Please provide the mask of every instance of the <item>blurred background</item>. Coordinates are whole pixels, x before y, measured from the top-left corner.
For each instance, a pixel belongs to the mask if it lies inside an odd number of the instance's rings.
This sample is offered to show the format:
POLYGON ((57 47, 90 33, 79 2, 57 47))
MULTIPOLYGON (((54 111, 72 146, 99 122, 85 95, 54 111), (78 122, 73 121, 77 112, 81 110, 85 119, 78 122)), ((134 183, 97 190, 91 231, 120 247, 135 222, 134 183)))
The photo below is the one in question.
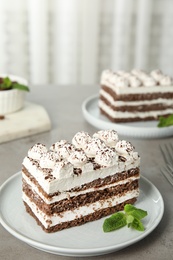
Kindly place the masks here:
POLYGON ((133 68, 139 68, 148 71, 152 69, 159 68, 173 77, 173 0, 0 0, 0 72, 15 74, 27 78, 31 84, 45 84, 49 83, 64 84, 97 84, 100 79, 100 75, 103 69, 109 68, 114 70, 119 69, 129 70, 133 68))

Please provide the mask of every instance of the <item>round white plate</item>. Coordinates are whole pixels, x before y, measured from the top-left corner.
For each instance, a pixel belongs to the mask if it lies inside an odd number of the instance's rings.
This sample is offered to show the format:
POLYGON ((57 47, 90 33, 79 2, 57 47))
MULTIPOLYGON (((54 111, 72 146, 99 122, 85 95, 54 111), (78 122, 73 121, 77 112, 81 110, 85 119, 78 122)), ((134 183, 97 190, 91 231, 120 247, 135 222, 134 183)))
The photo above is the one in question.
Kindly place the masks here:
POLYGON ((164 210, 164 205, 162 197, 160 193, 154 185, 144 177, 141 177, 140 182, 140 195, 135 206, 147 210, 148 215, 143 222, 146 229, 143 233, 126 227, 116 231, 108 233, 103 233, 102 228, 103 222, 105 218, 77 227, 71 228, 54 233, 46 233, 37 225, 35 221, 26 211, 21 198, 22 194, 21 188, 22 184, 22 180, 21 171, 7 180, 0 188, 0 221, 4 228, 14 236, 30 245, 40 250, 54 254, 70 256, 90 256, 101 255, 116 251, 128 246, 144 238, 145 237, 156 228, 162 218, 164 210))
POLYGON ((159 138, 164 137, 173 136, 173 126, 168 127, 160 128, 157 127, 158 121, 135 122, 127 123, 114 123, 112 122, 107 118, 103 115, 101 115, 99 110, 98 103, 98 95, 95 95, 88 98, 83 102, 82 107, 82 111, 85 118, 89 123, 99 129, 115 129, 118 133, 122 135, 127 136, 138 138, 159 138))

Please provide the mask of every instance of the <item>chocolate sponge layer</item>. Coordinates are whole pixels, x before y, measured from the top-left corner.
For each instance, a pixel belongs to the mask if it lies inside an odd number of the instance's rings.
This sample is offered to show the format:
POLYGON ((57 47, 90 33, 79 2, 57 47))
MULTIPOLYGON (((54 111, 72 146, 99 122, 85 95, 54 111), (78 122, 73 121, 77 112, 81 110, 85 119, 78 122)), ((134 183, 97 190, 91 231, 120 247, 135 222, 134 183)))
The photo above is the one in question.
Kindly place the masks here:
POLYGON ((51 227, 47 229, 45 228, 32 211, 30 207, 24 202, 25 208, 26 206, 26 211, 36 220, 38 225, 40 225, 45 232, 50 233, 56 232, 67 228, 78 226, 85 224, 85 223, 97 220, 101 218, 122 210, 124 209, 125 204, 134 204, 137 199, 135 198, 133 198, 115 206, 100 210, 97 211, 92 214, 85 216, 81 216, 83 217, 73 220, 74 221, 64 222, 62 223, 51 227))
POLYGON ((166 93, 160 93, 162 92, 154 93, 136 94, 132 94, 124 95, 126 94, 120 95, 118 94, 114 91, 108 87, 106 86, 101 86, 102 89, 109 94, 110 94, 115 101, 136 101, 149 100, 153 100, 161 98, 169 99, 173 99, 173 93, 168 92, 166 93))
POLYGON ((142 112, 155 111, 159 111, 171 108, 172 110, 173 108, 173 103, 170 105, 166 104, 166 101, 163 105, 163 103, 152 104, 148 104, 132 105, 117 106, 113 106, 105 97, 101 96, 100 95, 100 100, 101 100, 114 111, 115 111, 115 113, 119 111, 122 112, 142 112))
POLYGON ((74 196, 68 199, 64 199, 57 202, 51 204, 47 204, 34 192, 33 192, 31 187, 23 180, 23 191, 30 199, 41 211, 50 216, 55 213, 61 213, 65 211, 73 210, 79 207, 85 206, 98 201, 104 201, 112 197, 112 196, 116 196, 120 197, 126 194, 126 192, 132 191, 137 189, 138 187, 138 179, 131 182, 131 181, 124 184, 118 185, 108 188, 97 190, 91 192, 87 192, 87 190, 85 194, 77 195, 79 196, 74 196))
POLYGON ((110 114, 108 112, 104 110, 104 108, 99 106, 100 113, 107 117, 109 120, 115 123, 126 122, 149 121, 154 120, 158 120, 160 116, 165 116, 165 117, 169 116, 171 112, 167 114, 168 109, 173 112, 173 101, 171 104, 165 101, 166 102, 160 102, 160 98, 167 100, 173 100, 173 93, 163 93, 159 92, 155 93, 130 94, 118 94, 110 88, 104 85, 103 84, 100 88, 110 95, 112 99, 116 102, 117 101, 121 101, 125 104, 124 105, 118 106, 113 105, 107 98, 100 93, 99 101, 100 100, 101 101, 114 112, 110 114), (153 104, 149 102, 147 103, 149 104, 143 103, 140 102, 144 101, 154 101, 158 101, 158 102, 153 104), (133 114, 133 117, 124 116, 128 112, 133 114), (130 105, 131 102, 137 102, 140 101, 139 105, 133 105, 135 104, 130 105), (148 115, 148 112, 151 112, 154 111, 154 115, 148 115), (120 111, 122 115, 123 116, 117 116, 120 111), (125 102, 129 102, 126 106, 125 102), (139 113, 143 113, 142 117, 139 113))
MULTIPOLYGON (((87 189, 92 188, 97 189, 105 185, 112 184, 112 183, 124 180, 130 177, 138 177, 140 172, 140 170, 137 166, 136 168, 132 168, 127 171, 125 171, 118 173, 112 174, 112 175, 105 178, 104 179, 100 178, 93 181, 80 186, 81 187, 76 187, 70 190, 66 191, 67 192, 75 192, 87 190, 87 189)), ((51 198, 55 196, 60 194, 59 190, 55 193, 51 194, 47 194, 42 188, 37 181, 29 172, 24 166, 21 172, 26 175, 33 184, 38 187, 39 192, 43 194, 44 197, 51 200, 51 198)), ((123 158, 122 159, 123 161, 123 158)))

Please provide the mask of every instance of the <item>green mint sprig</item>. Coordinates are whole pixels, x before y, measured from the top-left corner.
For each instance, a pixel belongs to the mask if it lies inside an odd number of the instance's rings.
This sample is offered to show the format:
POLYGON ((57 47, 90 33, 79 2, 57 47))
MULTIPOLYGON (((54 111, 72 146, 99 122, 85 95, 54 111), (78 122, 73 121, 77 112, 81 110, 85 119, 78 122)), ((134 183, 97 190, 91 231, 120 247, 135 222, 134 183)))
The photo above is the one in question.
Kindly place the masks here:
POLYGON ((167 116, 169 117, 165 117, 161 116, 159 119, 159 122, 157 126, 160 127, 167 127, 173 125, 173 114, 171 115, 167 116))
POLYGON ((130 227, 139 231, 144 231, 145 229, 143 224, 141 220, 148 215, 147 211, 137 208, 130 204, 126 204, 124 207, 124 212, 119 212, 115 213, 108 218, 106 218, 103 224, 103 231, 106 232, 110 232, 121 228, 127 225, 128 228, 131 228, 130 227))
POLYGON ((16 89, 17 89, 25 91, 29 91, 29 90, 28 86, 26 86, 17 82, 10 81, 12 80, 8 77, 4 77, 6 78, 2 78, 0 85, 0 90, 16 89))

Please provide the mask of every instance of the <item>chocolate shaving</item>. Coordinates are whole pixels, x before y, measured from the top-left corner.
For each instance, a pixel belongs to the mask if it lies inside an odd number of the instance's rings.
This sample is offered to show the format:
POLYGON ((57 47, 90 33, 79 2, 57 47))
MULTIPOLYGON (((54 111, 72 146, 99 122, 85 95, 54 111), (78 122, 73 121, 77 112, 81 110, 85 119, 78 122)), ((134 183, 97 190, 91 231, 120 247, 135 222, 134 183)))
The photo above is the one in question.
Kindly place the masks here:
POLYGON ((123 162, 125 162, 127 159, 125 157, 121 156, 119 156, 119 160, 123 162))

